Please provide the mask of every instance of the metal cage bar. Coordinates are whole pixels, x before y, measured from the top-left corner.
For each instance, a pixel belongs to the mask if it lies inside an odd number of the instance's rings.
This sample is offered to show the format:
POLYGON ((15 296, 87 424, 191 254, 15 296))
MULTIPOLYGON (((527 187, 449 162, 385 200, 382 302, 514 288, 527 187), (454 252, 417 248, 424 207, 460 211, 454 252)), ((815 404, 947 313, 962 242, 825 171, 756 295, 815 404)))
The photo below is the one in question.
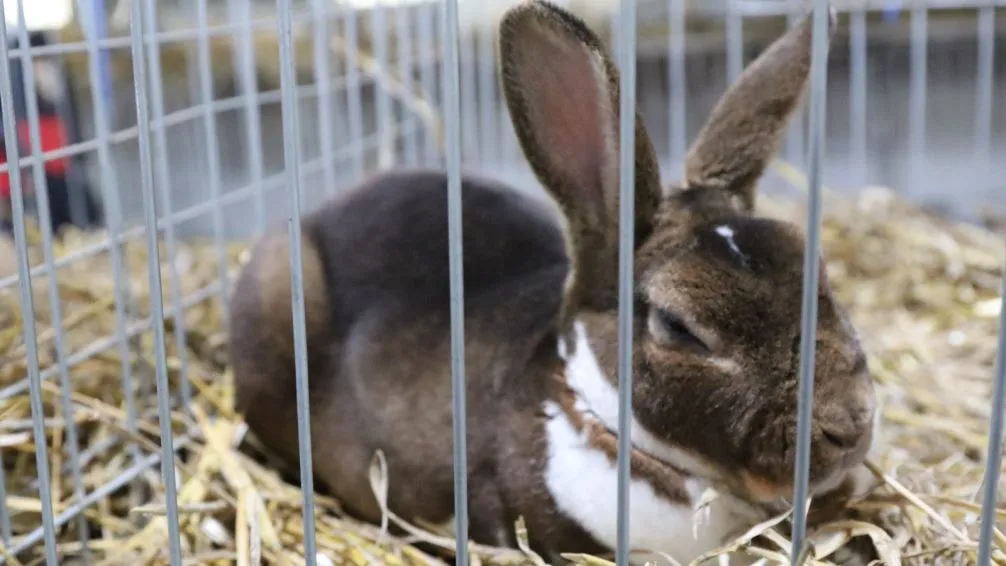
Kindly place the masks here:
MULTIPOLYGON (((388 85, 382 74, 375 80, 376 98, 376 129, 382 136, 384 141, 379 157, 380 168, 389 166, 396 152, 392 129, 391 104, 388 85)), ((388 29, 386 11, 383 0, 375 0, 370 16, 371 40, 377 65, 382 69, 389 69, 388 40, 388 29)))
MULTIPOLYGON (((43 152, 37 156, 21 156, 17 162, 21 168, 27 167, 53 159, 77 156, 95 150, 103 143, 95 139, 62 148, 43 152)), ((156 128, 165 128, 200 119, 205 111, 200 107, 192 107, 166 113, 162 116, 152 118, 150 124, 156 128)), ((245 102, 245 95, 215 100, 212 105, 215 115, 241 107, 245 102)), ((250 97, 251 101, 259 106, 267 104, 280 103, 282 99, 280 90, 260 91, 250 97)), ((110 133, 107 142, 119 143, 139 139, 139 128, 134 126, 110 133)), ((296 92, 298 100, 320 94, 319 89, 311 87, 299 87, 296 92)), ((332 91, 347 87, 348 81, 334 81, 331 87, 332 91)), ((11 164, 0 164, 0 173, 9 172, 11 164)), ((261 185, 253 185, 257 189, 261 189, 261 185)), ((361 125, 361 138, 367 138, 362 133, 361 125)))
MULTIPOLYGON (((174 454, 174 441, 171 426, 170 389, 167 372, 164 322, 165 318, 156 223, 156 204, 150 128, 149 124, 150 114, 145 51, 145 21, 141 0, 131 0, 129 25, 137 118, 141 176, 147 256, 148 277, 151 294, 151 306, 155 362, 156 391, 162 448, 164 454, 174 454)), ((175 467, 172 458, 162 457, 161 464, 164 485, 168 524, 168 544, 171 566, 180 566, 182 561, 175 467)), ((176 312, 177 317, 181 319, 181 312, 176 312)))
POLYGON ((727 81, 732 82, 736 80, 743 71, 744 63, 744 53, 743 36, 744 14, 738 6, 740 0, 727 0, 726 21, 727 63, 727 81))
POLYGON ((633 326, 635 215, 635 117, 637 81, 636 63, 637 43, 637 9, 635 0, 622 0, 620 4, 618 42, 620 75, 619 94, 619 220, 618 303, 618 368, 617 503, 617 522, 616 563, 620 566, 628 566, 630 550, 630 463, 632 412, 633 326))
POLYGON ((851 164, 860 179, 866 176, 867 161, 867 23, 865 10, 859 9, 850 13, 850 141, 850 156, 851 164))
MULTIPOLYGON (((1006 303, 1000 306, 999 329, 997 351, 993 381, 993 389, 987 453, 985 471, 983 482, 984 486, 980 524, 980 532, 978 558, 978 565, 987 566, 992 562, 992 539, 996 521, 997 497, 1002 464, 1004 416, 1003 412, 1006 401, 1006 303)), ((1006 267, 1004 267, 1001 297, 1006 298, 1006 267)))
MULTIPOLYGON (((44 412, 37 346, 37 332, 25 227, 24 218, 25 212, 23 188, 19 175, 11 174, 10 179, 14 235, 16 244, 21 311, 24 327, 23 331, 26 348, 31 411, 33 423, 33 437, 36 444, 36 463, 38 470, 43 535, 45 547, 45 557, 48 564, 57 564, 55 530, 51 493, 44 486, 50 485, 50 475, 46 437, 44 426, 44 412)), ((4 3, 0 2, 0 75, 3 79, 0 83, 0 107, 2 114, 8 118, 3 121, 4 137, 8 140, 17 140, 17 131, 14 116, 14 95, 10 78, 11 72, 7 26, 3 24, 7 21, 4 3)), ((13 162, 17 162, 20 150, 16 141, 7 145, 13 162)), ((5 536, 9 526, 9 515, 5 498, 4 526, 5 536)))
MULTIPOLYGON (((224 241, 224 219, 223 214, 220 159, 217 141, 219 139, 215 114, 212 110, 214 97, 208 32, 209 24, 207 0, 196 0, 196 16, 197 26, 201 32, 198 40, 196 54, 198 71, 199 93, 203 110, 204 132, 207 154, 207 169, 206 173, 209 178, 209 190, 213 202, 212 217, 214 246, 218 264, 217 277, 220 284, 219 304, 223 315, 221 319, 226 328, 229 310, 227 291, 227 256, 224 241)), ((181 322, 184 317, 178 316, 174 319, 181 322)), ((183 402, 187 402, 190 397, 186 395, 183 402)), ((183 384, 189 381, 183 378, 183 384)), ((189 386, 185 386, 190 395, 189 386)), ((179 329, 185 328, 180 324, 179 329)))
POLYGON ((993 114, 992 110, 993 106, 996 9, 991 6, 980 8, 978 16, 978 39, 977 96, 975 108, 975 158, 980 167, 986 167, 991 160, 991 146, 993 114))
POLYGON ((671 0, 669 12, 669 87, 670 109, 669 113, 670 123, 669 127, 670 137, 670 162, 674 164, 684 163, 687 149, 686 79, 685 54, 686 31, 685 22, 685 0, 671 0))
POLYGON ((926 89, 928 82, 928 11, 921 1, 912 8, 910 17, 911 33, 911 52, 910 71, 912 84, 909 100, 909 149, 913 165, 913 172, 916 178, 924 178, 926 165, 926 126, 927 94, 926 89))
MULTIPOLYGON (((181 366, 181 374, 180 387, 183 410, 187 412, 191 404, 191 386, 187 378, 188 368, 187 329, 180 307, 182 300, 181 282, 177 263, 176 224, 168 221, 165 226, 165 247, 169 260, 169 290, 171 303, 179 315, 173 319, 175 343, 181 366)), ((153 169, 155 193, 160 197, 160 206, 168 215, 174 211, 173 185, 171 172, 168 168, 167 126, 162 124, 153 130, 153 169)), ((149 70, 149 84, 143 85, 149 89, 149 100, 150 110, 154 116, 161 117, 165 115, 163 76, 160 49, 155 41, 153 47, 147 51, 149 70)), ((147 0, 146 8, 143 12, 146 28, 155 38, 159 27, 157 13, 158 0, 147 0)), ((137 124, 142 133, 142 121, 138 119, 137 124)))
POLYGON ((304 500, 303 509, 305 559, 308 566, 317 566, 317 556, 315 530, 315 509, 310 420, 306 326, 302 264, 300 150, 299 108, 294 93, 296 82, 293 47, 291 15, 292 9, 290 0, 277 0, 281 86, 283 98, 282 110, 284 163, 286 172, 290 207, 288 224, 291 278, 291 291, 296 390, 298 442, 301 485, 304 500))
MULTIPOLYGON (((109 237, 107 243, 114 277, 113 288, 115 304, 115 322, 116 332, 115 341, 121 361, 123 395, 126 414, 126 429, 130 436, 136 435, 137 417, 133 366, 131 362, 129 338, 127 334, 127 320, 126 305, 132 301, 128 282, 125 276, 126 264, 118 238, 122 232, 123 220, 119 200, 121 195, 118 174, 112 163, 111 146, 109 140, 110 118, 108 110, 107 98, 103 99, 99 90, 92 87, 91 92, 92 113, 94 118, 95 138, 104 141, 98 145, 97 152, 100 172, 99 183, 106 210, 106 220, 109 237)), ((88 75, 92 85, 102 84, 99 63, 99 50, 97 44, 97 26, 92 26, 87 35, 88 75)), ((138 444, 130 437, 127 446, 134 464, 140 462, 141 454, 138 444)), ((83 13, 86 0, 77 0, 77 6, 83 13)), ((138 493, 130 497, 132 505, 138 505, 138 493)), ((56 271, 47 266, 47 271, 52 274, 56 271)))
MULTIPOLYGON (((397 73, 401 80, 410 87, 410 91, 415 89, 414 83, 412 53, 414 46, 412 12, 411 7, 407 5, 396 11, 394 20, 395 28, 398 37, 397 52, 397 73)), ((403 141, 402 163, 407 167, 415 167, 418 163, 420 148, 420 137, 419 132, 414 132, 403 141)), ((409 121, 417 119, 413 116, 409 121)))
POLYGON ((315 79, 320 91, 317 101, 317 105, 319 120, 323 126, 318 129, 320 152, 322 160, 323 181, 326 195, 330 196, 334 194, 337 186, 334 162, 334 143, 332 137, 332 131, 324 124, 333 124, 334 120, 332 113, 333 106, 331 80, 329 37, 331 23, 330 4, 319 0, 312 0, 311 7, 316 16, 313 39, 314 47, 314 67, 315 79))
MULTIPOLYGON (((44 262, 51 275, 47 278, 48 296, 53 318, 54 344, 56 352, 61 394, 61 410, 68 425, 66 429, 68 450, 73 468, 72 479, 74 495, 77 499, 82 499, 85 493, 80 462, 78 431, 72 401, 72 386, 67 361, 66 342, 58 283, 54 262, 52 223, 46 220, 51 217, 48 184, 42 165, 38 161, 32 169, 39 213, 42 219, 40 226, 43 237, 44 262)), ((33 61, 30 52, 26 50, 21 57, 21 64, 25 85, 26 113, 30 131, 30 150, 34 157, 41 153, 41 140, 39 106, 36 92, 33 61)), ((78 539, 84 544, 84 562, 89 564, 91 559, 87 543, 89 539, 89 531, 85 518, 81 516, 77 518, 78 539)), ((18 0, 20 45, 28 45, 29 41, 23 0, 18 0)), ((48 490, 46 483, 40 483, 40 491, 48 490)))
POLYGON ((500 161, 497 132, 496 113, 492 110, 497 107, 495 68, 495 46, 493 34, 487 32, 478 34, 475 38, 476 48, 478 59, 477 65, 478 73, 479 113, 480 119, 479 128, 480 162, 484 167, 500 161))
POLYGON ((809 94, 808 189, 807 235, 805 245, 802 305, 799 354, 798 423, 794 477, 794 506, 791 561, 794 566, 800 563, 806 540, 811 444, 811 424, 815 371, 820 253, 822 168, 824 154, 827 81, 828 30, 830 14, 827 0, 815 0, 813 14, 812 46, 809 94))
POLYGON ((469 566, 468 534, 469 530, 467 428, 467 382, 465 372, 464 311, 463 247, 461 153, 462 133, 461 121, 462 109, 460 78, 461 71, 458 11, 458 0, 445 0, 442 13, 442 25, 444 29, 444 65, 443 70, 445 157, 448 181, 447 198, 450 317, 450 339, 452 406, 452 432, 453 450, 455 549, 456 559, 458 566, 469 566))
POLYGON ((228 10, 232 18, 237 17, 241 19, 240 31, 241 35, 235 66, 235 74, 239 77, 241 97, 246 121, 245 134, 248 164, 250 170, 250 185, 257 188, 255 204, 256 236, 261 236, 266 232, 267 222, 263 180, 264 175, 261 118, 259 105, 255 103, 255 98, 260 95, 257 83, 256 56, 253 46, 251 0, 228 0, 228 10))
MULTIPOLYGON (((422 52, 435 52, 437 48, 435 27, 438 16, 437 5, 421 5, 418 9, 417 35, 418 43, 422 52)), ((425 132, 421 163, 425 166, 432 166, 438 163, 437 138, 437 133, 428 129, 425 132)), ((428 95, 435 97, 437 90, 436 80, 434 74, 433 64, 423 64, 419 70, 421 88, 428 95)))

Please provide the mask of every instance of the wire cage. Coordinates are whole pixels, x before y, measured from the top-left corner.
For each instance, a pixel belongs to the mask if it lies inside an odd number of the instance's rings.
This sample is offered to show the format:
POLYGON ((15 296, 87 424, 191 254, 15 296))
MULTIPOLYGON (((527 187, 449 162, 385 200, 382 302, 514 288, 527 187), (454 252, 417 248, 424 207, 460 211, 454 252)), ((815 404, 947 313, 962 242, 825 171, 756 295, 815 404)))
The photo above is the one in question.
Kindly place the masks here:
MULTIPOLYGON (((385 539, 385 525, 366 525, 341 514, 338 501, 313 490, 307 410, 308 373, 304 293, 291 293, 298 393, 301 466, 265 459, 234 409, 232 377, 225 354, 230 294, 253 241, 283 223, 298 231, 302 216, 378 171, 398 167, 447 168, 450 219, 452 382, 456 391, 464 385, 459 180, 463 170, 490 176, 533 198, 546 196, 517 143, 498 79, 496 24, 516 0, 328 2, 324 0, 67 0, 44 9, 42 0, 5 0, 0 73, 5 160, 0 169, 11 192, 0 212, 13 236, 0 241, 0 497, 0 561, 7 564, 288 563, 440 563, 427 550, 385 539), (60 144, 46 146, 45 120, 58 124, 60 144), (65 207, 66 222, 52 220, 65 207)), ((842 563, 840 548, 866 537, 881 563, 999 563, 1006 559, 1006 538, 998 527, 1006 340, 1003 273, 1006 184, 1006 106, 998 103, 1006 87, 1006 11, 1001 0, 831 1, 840 25, 830 46, 822 39, 829 3, 821 0, 559 1, 596 31, 621 66, 622 117, 637 105, 652 138, 666 183, 680 176, 689 146, 719 97, 768 44, 810 12, 816 22, 809 95, 760 186, 765 206, 774 203, 806 228, 808 251, 821 247, 839 259, 808 253, 803 286, 816 289, 822 260, 867 337, 871 371, 889 403, 882 418, 892 428, 870 469, 881 487, 868 505, 887 521, 849 520, 815 531, 806 525, 816 295, 804 291, 800 359, 798 462, 788 536, 773 531, 783 519, 760 523, 737 548, 765 536, 776 550, 751 551, 770 564, 807 559, 806 541, 832 551, 818 561, 842 563)), ((543 560, 529 550, 454 543, 467 537, 467 502, 458 496, 450 532, 409 526, 414 539, 454 555, 458 564, 543 560)), ((617 564, 629 563, 629 434, 618 435, 617 493, 617 564)), ((631 259, 619 265, 619 342, 631 340, 631 259)), ((619 431, 630 424, 631 347, 618 351, 619 431)), ((454 469, 465 469, 464 397, 454 395, 454 469)), ((632 217, 622 214, 622 257, 631 256, 632 217)), ((630 203, 632 170, 622 167, 620 199, 630 203)), ((455 494, 464 494, 467 476, 455 473, 455 494)), ((293 238, 289 253, 298 266, 303 250, 293 238)), ((584 564, 607 563, 580 554, 569 558, 584 564)), ((633 161, 633 144, 625 144, 621 163, 633 161)), ((294 269, 292 287, 303 285, 300 270, 294 269)))

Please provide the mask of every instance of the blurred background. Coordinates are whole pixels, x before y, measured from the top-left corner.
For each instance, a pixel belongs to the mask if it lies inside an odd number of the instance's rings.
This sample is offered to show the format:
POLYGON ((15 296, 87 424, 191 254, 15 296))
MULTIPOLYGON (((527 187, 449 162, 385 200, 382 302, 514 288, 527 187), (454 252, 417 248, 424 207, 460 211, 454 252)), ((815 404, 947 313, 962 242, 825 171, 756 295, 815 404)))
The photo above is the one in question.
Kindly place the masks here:
MULTIPOLYGON (((854 192, 871 185, 889 186, 916 202, 962 219, 991 223, 1006 212, 1006 159, 987 159, 1006 151, 1006 106, 991 104, 1006 94, 1005 10, 993 11, 994 0, 909 2, 834 0, 841 22, 830 56, 824 184, 838 191, 854 192)), ((281 176, 283 162, 275 1, 215 0, 206 1, 206 26, 200 28, 200 2, 193 0, 150 0, 147 26, 161 33, 148 51, 155 165, 161 215, 181 213, 177 235, 207 235, 212 229, 208 195, 220 189, 226 238, 247 238, 288 214, 281 176), (204 91, 197 58, 200 40, 210 45, 210 83, 204 91), (220 143, 207 146, 206 119, 213 119, 220 143), (217 152, 219 176, 210 173, 209 152, 217 152)), ((439 144, 442 42, 441 3, 430 0, 293 1, 305 210, 336 188, 352 183, 377 167, 443 164, 439 144)), ((107 128, 123 220, 130 225, 142 218, 131 60, 128 41, 129 2, 118 0, 32 0, 25 2, 41 114, 59 118, 44 152, 82 143, 55 165, 46 165, 50 187, 65 181, 64 195, 53 196, 53 211, 82 225, 104 223, 100 165, 95 149, 107 128), (99 82, 91 81, 85 40, 93 35, 101 41, 99 82), (102 105, 107 124, 96 128, 96 103, 102 105)), ((670 181, 679 176, 682 154, 728 81, 810 5, 784 0, 640 0, 638 7, 638 100, 670 181)), ((465 169, 489 171, 531 191, 539 190, 515 144, 495 80, 493 25, 512 0, 460 0, 463 158, 465 169)), ((612 40, 618 12, 616 0, 565 0, 566 4, 612 40)), ((803 119, 796 121, 781 157, 804 170, 803 119)), ((11 48, 17 50, 18 2, 4 0, 11 48)), ((765 191, 785 190, 786 183, 771 172, 762 182, 765 191)), ((15 93, 23 94, 23 71, 14 64, 15 93)), ((23 98, 15 101, 20 115, 25 109, 23 98)))

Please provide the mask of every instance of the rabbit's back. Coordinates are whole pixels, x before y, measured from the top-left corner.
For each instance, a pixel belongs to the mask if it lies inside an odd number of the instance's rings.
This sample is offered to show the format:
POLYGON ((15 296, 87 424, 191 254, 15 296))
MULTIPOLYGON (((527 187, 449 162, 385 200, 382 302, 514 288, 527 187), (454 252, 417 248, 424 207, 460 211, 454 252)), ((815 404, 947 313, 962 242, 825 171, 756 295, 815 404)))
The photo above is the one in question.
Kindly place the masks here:
MULTIPOLYGON (((377 448, 386 453, 391 481, 389 501, 404 513, 421 511, 430 521, 446 517, 452 512, 450 337, 447 178, 442 172, 406 171, 381 174, 303 218, 304 286, 307 319, 312 437, 316 477, 351 510, 373 519, 376 510, 367 481, 367 464, 377 448), (427 477, 427 489, 417 490, 408 478, 427 477)), ((533 408, 544 393, 543 367, 556 355, 553 337, 569 263, 558 217, 548 204, 491 181, 465 177, 462 192, 466 370, 468 395, 470 468, 473 475, 471 498, 495 517, 499 494, 479 491, 478 486, 492 487, 495 481, 475 481, 481 476, 494 474, 498 428, 489 421, 507 418, 514 403, 533 408)), ((260 243, 237 286, 232 313, 232 353, 239 408, 262 443, 290 459, 297 456, 294 370, 290 320, 288 240, 280 233, 260 243)))
MULTIPOLYGON (((361 314, 373 308, 393 307, 401 313, 449 312, 449 289, 447 177, 442 171, 408 170, 382 174, 311 215, 306 221, 307 231, 316 240, 327 279, 335 327, 353 323, 361 314)), ((462 190, 464 290, 466 301, 476 301, 515 280, 545 269, 568 265, 557 215, 548 206, 506 186, 484 179, 464 176, 462 190)))

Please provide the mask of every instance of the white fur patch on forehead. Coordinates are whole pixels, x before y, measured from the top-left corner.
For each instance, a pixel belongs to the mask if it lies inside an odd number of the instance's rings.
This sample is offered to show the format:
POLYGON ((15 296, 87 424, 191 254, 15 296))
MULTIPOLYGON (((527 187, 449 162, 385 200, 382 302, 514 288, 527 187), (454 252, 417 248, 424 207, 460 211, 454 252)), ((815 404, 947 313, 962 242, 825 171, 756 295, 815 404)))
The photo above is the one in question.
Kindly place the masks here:
POLYGON ((737 243, 735 236, 736 234, 733 228, 726 224, 723 224, 716 227, 714 231, 724 239, 729 247, 741 260, 744 265, 747 265, 748 261, 747 256, 742 251, 737 243))

